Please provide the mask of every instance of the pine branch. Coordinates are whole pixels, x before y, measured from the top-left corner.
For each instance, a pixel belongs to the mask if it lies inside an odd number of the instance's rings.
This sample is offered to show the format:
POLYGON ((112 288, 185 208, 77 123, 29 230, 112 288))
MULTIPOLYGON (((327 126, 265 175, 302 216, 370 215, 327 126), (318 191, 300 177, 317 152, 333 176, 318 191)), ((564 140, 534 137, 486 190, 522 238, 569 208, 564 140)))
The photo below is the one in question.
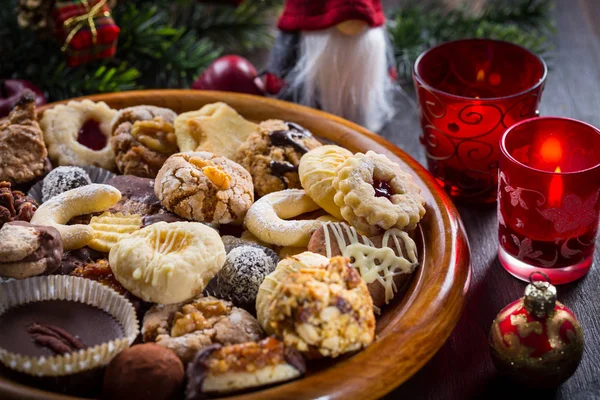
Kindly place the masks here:
POLYGON ((397 10, 389 19, 388 30, 393 43, 399 77, 409 79, 412 66, 419 54, 432 46, 442 42, 471 37, 500 39, 520 44, 539 54, 546 54, 551 48, 548 37, 554 31, 553 22, 549 15, 553 0, 497 0, 489 3, 479 15, 473 15, 465 7, 442 12, 442 7, 436 2, 425 5, 414 1, 401 9, 397 10))

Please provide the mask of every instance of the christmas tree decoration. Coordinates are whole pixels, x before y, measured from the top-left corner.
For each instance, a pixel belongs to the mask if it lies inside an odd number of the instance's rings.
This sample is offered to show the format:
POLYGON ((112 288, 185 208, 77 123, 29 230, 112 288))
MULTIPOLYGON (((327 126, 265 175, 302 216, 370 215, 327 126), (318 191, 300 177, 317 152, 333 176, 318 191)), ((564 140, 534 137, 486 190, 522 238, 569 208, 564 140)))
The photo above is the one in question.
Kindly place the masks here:
POLYGON ((109 58, 115 54, 120 29, 112 18, 106 0, 59 0, 55 3, 53 16, 57 35, 63 43, 61 49, 67 57, 67 64, 71 67, 77 66, 95 60, 109 58))
POLYGON ((17 19, 18 23, 21 28, 28 28, 34 31, 43 31, 50 28, 51 24, 51 13, 54 0, 19 0, 17 8, 17 19))
POLYGON ((0 80, 0 118, 7 116, 16 103, 21 97, 25 89, 30 89, 35 95, 36 100, 35 103, 37 107, 46 103, 46 99, 41 89, 29 81, 23 80, 16 80, 9 79, 5 80, 0 80))
POLYGON ((520 383, 533 387, 552 387, 557 386, 566 380, 575 372, 582 358, 584 345, 582 328, 571 310, 556 300, 556 288, 547 281, 533 281, 534 272, 530 278, 531 282, 526 288, 524 297, 510 304, 501 311, 493 322, 489 338, 492 359, 498 370, 520 383))
POLYGON ((257 70, 252 63, 243 57, 236 55, 226 55, 216 60, 208 66, 192 85, 192 89, 230 91, 258 95, 264 95, 263 83, 258 76, 257 70))
POLYGON ((277 95, 311 107, 316 107, 358 123, 372 130, 378 130, 394 115, 393 98, 394 84, 390 75, 394 65, 384 23, 385 19, 380 0, 358 0, 350 2, 339 0, 325 0, 317 2, 309 2, 298 0, 287 0, 277 26, 280 31, 267 66, 267 85, 270 91, 282 86, 277 95), (281 86, 274 78, 280 78, 285 84, 281 86))

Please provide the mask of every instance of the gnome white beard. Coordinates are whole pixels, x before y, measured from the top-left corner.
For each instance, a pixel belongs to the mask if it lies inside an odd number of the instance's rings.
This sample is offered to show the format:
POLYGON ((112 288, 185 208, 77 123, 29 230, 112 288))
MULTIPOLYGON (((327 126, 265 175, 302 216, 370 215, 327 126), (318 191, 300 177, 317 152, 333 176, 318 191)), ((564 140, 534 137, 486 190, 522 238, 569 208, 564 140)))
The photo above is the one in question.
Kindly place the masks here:
POLYGON ((353 121, 375 131, 379 130, 394 114, 393 101, 393 83, 388 74, 387 53, 387 41, 383 27, 367 29, 358 35, 351 36, 343 34, 336 28, 312 32, 302 32, 299 61, 287 78, 290 85, 289 90, 295 94, 295 101, 311 107, 319 107, 323 110, 353 121))

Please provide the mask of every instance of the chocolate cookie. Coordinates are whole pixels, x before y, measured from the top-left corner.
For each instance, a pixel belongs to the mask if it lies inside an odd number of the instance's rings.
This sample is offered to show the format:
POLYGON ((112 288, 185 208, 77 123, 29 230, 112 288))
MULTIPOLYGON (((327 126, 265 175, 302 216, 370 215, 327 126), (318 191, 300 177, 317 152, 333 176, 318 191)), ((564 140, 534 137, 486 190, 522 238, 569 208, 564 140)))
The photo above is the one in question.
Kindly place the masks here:
POLYGON ((298 124, 276 120, 266 120, 259 125, 259 131, 249 136, 247 140, 238 148, 235 159, 239 163, 250 172, 254 183, 256 194, 261 197, 272 192, 292 188, 301 188, 298 172, 298 166, 302 155, 314 148, 321 146, 320 142, 316 140, 310 132, 298 124))

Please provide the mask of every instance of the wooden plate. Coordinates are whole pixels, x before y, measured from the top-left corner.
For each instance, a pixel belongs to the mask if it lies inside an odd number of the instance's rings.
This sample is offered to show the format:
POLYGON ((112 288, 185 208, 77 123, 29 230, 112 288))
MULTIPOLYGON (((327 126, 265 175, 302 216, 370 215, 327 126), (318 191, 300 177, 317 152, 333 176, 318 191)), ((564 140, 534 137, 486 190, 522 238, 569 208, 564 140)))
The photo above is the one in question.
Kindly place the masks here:
MULTIPOLYGON (((179 90, 153 90, 128 92, 86 97, 94 101, 104 101, 115 109, 144 104, 168 107, 179 113, 198 109, 209 102, 224 101, 250 120, 259 121, 274 118, 297 122, 320 137, 337 143, 354 152, 374 151, 385 154, 415 176, 426 202, 426 215, 420 224, 422 235, 422 262, 409 283, 404 294, 385 308, 377 323, 377 340, 368 348, 354 355, 321 365, 310 364, 311 372, 303 379, 252 393, 236 396, 235 400, 266 399, 311 399, 326 396, 330 399, 373 399, 383 396, 412 376, 434 355, 447 339, 460 317, 470 279, 470 252, 467 238, 458 213, 451 201, 437 185, 431 175, 411 157, 390 143, 356 124, 326 113, 286 102, 260 97, 222 92, 179 90)), ((13 399, 66 400, 75 398, 42 391, 15 383, 0 376, 0 399, 13 399)), ((52 103, 41 109, 52 107, 52 103)))

